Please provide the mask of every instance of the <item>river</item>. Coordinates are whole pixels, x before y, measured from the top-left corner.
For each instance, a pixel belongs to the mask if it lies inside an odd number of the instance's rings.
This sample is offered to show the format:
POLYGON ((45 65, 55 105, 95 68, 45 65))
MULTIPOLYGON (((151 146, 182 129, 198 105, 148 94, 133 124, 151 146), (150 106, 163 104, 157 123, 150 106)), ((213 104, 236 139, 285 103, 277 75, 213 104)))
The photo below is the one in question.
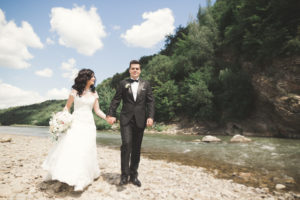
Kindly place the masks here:
MULTIPOLYGON (((142 155, 154 159, 161 159, 173 162, 178 162, 187 165, 204 167, 209 171, 213 173, 216 177, 233 179, 234 181, 248 185, 259 187, 269 187, 272 191, 277 183, 283 184, 290 190, 300 192, 300 140, 292 139, 270 138, 264 138, 252 137, 253 142, 249 143, 229 143, 231 137, 227 136, 218 136, 223 141, 219 143, 196 143, 191 141, 202 138, 202 136, 179 135, 145 134, 142 146, 142 155)), ((45 137, 49 137, 48 127, 9 126, 0 126, 0 133, 14 134, 45 137)), ((121 142, 119 133, 103 132, 97 132, 97 144, 107 146, 115 149, 119 149, 121 142)))

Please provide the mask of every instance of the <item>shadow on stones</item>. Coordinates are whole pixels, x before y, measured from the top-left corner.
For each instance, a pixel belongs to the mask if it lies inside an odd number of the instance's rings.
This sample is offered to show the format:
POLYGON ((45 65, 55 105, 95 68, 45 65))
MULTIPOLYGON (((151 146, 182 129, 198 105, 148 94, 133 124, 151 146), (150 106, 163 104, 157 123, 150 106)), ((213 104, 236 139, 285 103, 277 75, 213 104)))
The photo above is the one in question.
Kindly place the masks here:
POLYGON ((120 186, 119 184, 120 178, 120 174, 116 173, 105 173, 101 174, 101 176, 103 179, 105 181, 111 185, 117 186, 116 187, 117 191, 120 192, 126 189, 126 187, 124 186, 120 186))
MULTIPOLYGON (((37 184, 37 189, 45 193, 50 198, 54 198, 56 197, 61 198, 69 196, 76 198, 80 198, 81 194, 85 191, 74 191, 74 186, 69 186, 68 184, 64 183, 54 180, 50 181, 44 181, 37 184)), ((85 190, 87 189, 86 187, 85 190)))

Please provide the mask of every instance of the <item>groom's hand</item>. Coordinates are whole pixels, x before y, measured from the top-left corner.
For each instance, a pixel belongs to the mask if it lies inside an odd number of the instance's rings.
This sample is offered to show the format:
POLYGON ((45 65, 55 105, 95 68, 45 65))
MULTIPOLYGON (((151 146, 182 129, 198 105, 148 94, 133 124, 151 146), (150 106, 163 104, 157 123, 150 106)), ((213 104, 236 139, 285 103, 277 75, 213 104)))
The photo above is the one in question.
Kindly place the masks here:
POLYGON ((152 118, 148 118, 147 121, 147 127, 154 125, 153 124, 153 119, 152 118))
POLYGON ((106 119, 107 122, 112 125, 115 123, 116 119, 115 117, 107 116, 106 119))

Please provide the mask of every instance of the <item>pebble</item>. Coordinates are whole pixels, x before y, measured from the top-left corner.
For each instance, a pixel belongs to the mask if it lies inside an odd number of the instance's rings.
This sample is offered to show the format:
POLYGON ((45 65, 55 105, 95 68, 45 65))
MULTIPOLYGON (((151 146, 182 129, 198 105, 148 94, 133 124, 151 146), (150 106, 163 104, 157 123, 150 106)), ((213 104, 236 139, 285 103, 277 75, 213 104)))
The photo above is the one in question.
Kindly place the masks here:
POLYGON ((276 190, 281 190, 286 188, 286 186, 282 184, 276 184, 276 187, 275 185, 276 190))
POLYGON ((5 137, 0 138, 0 142, 3 143, 5 143, 12 142, 12 138, 7 136, 5 137))

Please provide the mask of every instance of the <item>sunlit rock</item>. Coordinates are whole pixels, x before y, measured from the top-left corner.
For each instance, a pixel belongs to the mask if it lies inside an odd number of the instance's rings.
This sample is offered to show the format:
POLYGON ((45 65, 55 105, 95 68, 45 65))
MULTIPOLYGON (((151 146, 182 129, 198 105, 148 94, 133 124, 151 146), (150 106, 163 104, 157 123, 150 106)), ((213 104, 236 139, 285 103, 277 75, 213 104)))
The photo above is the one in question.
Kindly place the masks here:
POLYGON ((246 142, 250 142, 253 141, 249 138, 245 138, 247 137, 240 135, 236 135, 232 137, 230 141, 231 142, 242 142, 242 143, 246 142))
POLYGON ((205 135, 202 139, 202 142, 219 142, 222 140, 214 136, 207 135, 206 137, 205 135))
POLYGON ((286 188, 286 186, 282 184, 276 184, 276 187, 275 185, 276 190, 281 190, 286 188))

